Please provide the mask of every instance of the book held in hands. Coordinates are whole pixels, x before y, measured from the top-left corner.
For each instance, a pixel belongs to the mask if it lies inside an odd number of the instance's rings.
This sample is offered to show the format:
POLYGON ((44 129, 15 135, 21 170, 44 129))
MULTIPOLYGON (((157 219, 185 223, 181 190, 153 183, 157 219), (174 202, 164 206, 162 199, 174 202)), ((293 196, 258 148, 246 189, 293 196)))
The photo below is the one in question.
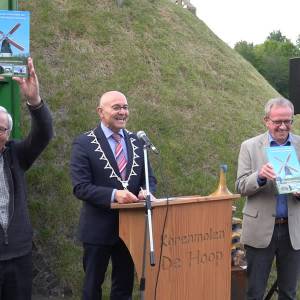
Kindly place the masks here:
POLYGON ((267 157, 269 162, 273 167, 276 174, 276 186, 279 194, 285 194, 289 193, 300 192, 300 166, 298 158, 294 146, 275 146, 273 147, 267 147, 266 150, 267 157))

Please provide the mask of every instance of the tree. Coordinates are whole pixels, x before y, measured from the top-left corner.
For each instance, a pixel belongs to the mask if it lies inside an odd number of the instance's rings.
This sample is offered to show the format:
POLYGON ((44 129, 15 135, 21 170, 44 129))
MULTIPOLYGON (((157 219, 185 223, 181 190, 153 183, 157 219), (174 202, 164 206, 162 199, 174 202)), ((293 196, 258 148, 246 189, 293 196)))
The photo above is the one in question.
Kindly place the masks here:
POLYGON ((235 50, 240 54, 247 60, 252 64, 255 65, 255 56, 253 43, 248 43, 245 41, 241 41, 237 43, 236 43, 234 47, 235 50))
POLYGON ((298 37, 296 41, 296 46, 299 50, 300 48, 300 35, 298 35, 298 37))
POLYGON ((279 31, 281 30, 277 30, 270 33, 269 35, 263 44, 253 46, 253 44, 242 41, 237 43, 234 48, 238 52, 254 66, 269 82, 279 93, 288 98, 289 63, 289 59, 296 56, 300 56, 300 34, 296 46, 279 31))
POLYGON ((289 39, 285 38, 287 37, 283 35, 282 34, 280 30, 275 31, 271 32, 267 38, 267 40, 272 40, 280 42, 285 42, 289 39))

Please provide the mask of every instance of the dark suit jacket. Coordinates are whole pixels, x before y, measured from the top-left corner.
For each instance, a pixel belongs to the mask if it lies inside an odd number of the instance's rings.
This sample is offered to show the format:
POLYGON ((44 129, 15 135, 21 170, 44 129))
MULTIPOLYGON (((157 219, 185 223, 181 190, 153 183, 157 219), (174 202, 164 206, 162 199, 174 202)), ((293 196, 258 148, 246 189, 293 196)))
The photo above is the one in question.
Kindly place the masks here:
MULTIPOLYGON (((83 200, 83 206, 81 211, 79 227, 79 238, 83 243, 100 244, 114 244, 118 239, 118 228, 119 224, 118 215, 118 210, 113 210, 110 208, 113 189, 123 189, 120 175, 114 155, 100 125, 97 128, 81 135, 74 140, 71 155, 71 175, 74 195, 79 199, 83 200)), ((126 179, 128 183, 127 189, 134 194, 138 195, 140 188, 145 186, 144 162, 143 147, 142 143, 138 140, 136 135, 126 130, 124 130, 128 159, 126 170, 126 179)), ((149 181, 150 191, 154 192, 156 188, 156 180, 149 164, 149 181)))
POLYGON ((23 256, 29 253, 32 248, 32 228, 29 218, 29 214, 27 206, 27 191, 25 179, 25 173, 45 148, 49 142, 53 135, 52 120, 50 112, 45 104, 36 109, 28 106, 31 116, 31 130, 27 137, 21 140, 12 140, 7 143, 3 153, 4 165, 4 171, 8 179, 9 190, 10 194, 9 209, 9 225, 6 232, 0 227, 0 260, 8 260, 17 257, 23 256))

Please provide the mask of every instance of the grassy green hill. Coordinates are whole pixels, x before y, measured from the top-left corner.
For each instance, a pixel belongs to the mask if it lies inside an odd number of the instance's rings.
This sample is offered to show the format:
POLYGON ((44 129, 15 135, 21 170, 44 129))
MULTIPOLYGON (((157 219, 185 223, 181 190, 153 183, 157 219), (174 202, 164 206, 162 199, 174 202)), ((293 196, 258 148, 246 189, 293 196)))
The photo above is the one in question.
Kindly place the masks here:
MULTIPOLYGON (((266 100, 277 94, 250 64, 218 38, 203 22, 186 10, 166 0, 155 1, 145 0, 125 0, 123 8, 117 8, 115 0, 46 0, 40 1, 28 0, 20 3, 20 9, 32 11, 31 48, 40 81, 43 96, 53 112, 55 131, 55 138, 39 160, 28 174, 31 215, 36 232, 35 240, 37 245, 46 252, 51 266, 63 284, 70 286, 77 296, 82 282, 81 257, 81 248, 74 240, 81 203, 73 197, 69 176, 69 159, 72 140, 78 134, 97 125, 96 107, 99 95, 108 90, 121 90, 128 98, 131 115, 128 128, 135 131, 145 130, 161 153, 161 158, 150 156, 160 184, 158 196, 199 194, 206 195, 215 190, 218 182, 218 170, 221 163, 228 164, 227 180, 229 189, 233 191, 238 151, 241 141, 262 131, 263 106, 266 100)), ((22 120, 24 135, 28 128, 27 113, 22 120)))

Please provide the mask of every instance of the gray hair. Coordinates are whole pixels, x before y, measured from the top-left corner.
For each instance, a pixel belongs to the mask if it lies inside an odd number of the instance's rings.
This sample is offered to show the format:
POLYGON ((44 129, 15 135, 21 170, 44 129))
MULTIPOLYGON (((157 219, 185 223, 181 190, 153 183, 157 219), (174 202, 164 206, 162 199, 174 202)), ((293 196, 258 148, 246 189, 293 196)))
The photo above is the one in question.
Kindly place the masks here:
POLYGON ((8 130, 10 133, 13 127, 13 122, 12 118, 10 114, 7 110, 7 109, 2 106, 0 106, 0 112, 2 112, 6 113, 8 121, 8 130))
POLYGON ((278 98, 273 98, 268 101, 265 106, 265 117, 268 117, 272 108, 272 107, 276 106, 285 107, 289 107, 292 111, 292 115, 294 115, 294 107, 293 103, 289 100, 285 98, 280 97, 278 98))

